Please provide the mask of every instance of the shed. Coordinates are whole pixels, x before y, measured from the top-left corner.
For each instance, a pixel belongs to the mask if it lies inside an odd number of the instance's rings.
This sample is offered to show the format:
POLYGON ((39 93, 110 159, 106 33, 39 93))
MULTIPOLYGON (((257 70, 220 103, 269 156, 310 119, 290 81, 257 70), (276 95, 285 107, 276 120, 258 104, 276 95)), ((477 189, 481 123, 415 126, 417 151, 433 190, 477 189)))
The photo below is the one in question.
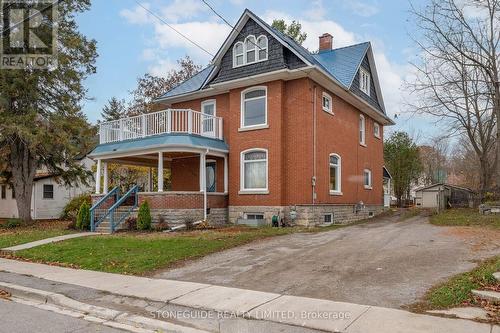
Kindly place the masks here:
POLYGON ((464 187, 443 183, 437 183, 416 189, 415 203, 417 207, 426 208, 435 208, 440 209, 460 207, 472 207, 474 191, 464 187))

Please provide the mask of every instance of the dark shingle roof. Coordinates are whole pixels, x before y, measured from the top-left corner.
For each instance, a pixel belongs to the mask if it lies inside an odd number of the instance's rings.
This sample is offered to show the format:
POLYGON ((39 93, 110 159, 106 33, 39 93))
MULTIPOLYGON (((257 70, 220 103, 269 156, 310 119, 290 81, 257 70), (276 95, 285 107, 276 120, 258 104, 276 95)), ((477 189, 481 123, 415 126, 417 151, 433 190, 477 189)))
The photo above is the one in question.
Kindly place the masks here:
POLYGON ((214 68, 214 65, 209 65, 189 79, 183 82, 166 93, 157 99, 161 99, 169 97, 188 93, 196 91, 201 89, 208 76, 209 76, 214 68))
POLYGON ((370 44, 369 42, 368 42, 322 52, 313 55, 314 58, 336 79, 347 88, 350 88, 359 67, 365 56, 370 44))

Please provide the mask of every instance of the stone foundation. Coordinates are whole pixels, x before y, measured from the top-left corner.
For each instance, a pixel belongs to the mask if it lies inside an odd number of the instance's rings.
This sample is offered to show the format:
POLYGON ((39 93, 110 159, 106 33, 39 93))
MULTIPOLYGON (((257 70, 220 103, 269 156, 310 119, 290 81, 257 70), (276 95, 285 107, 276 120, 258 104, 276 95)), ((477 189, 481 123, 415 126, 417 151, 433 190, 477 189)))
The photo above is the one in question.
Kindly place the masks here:
POLYGON ((333 213, 333 224, 346 224, 378 215, 384 211, 383 205, 366 205, 361 209, 356 210, 356 204, 346 205, 335 205, 323 204, 321 205, 307 205, 285 206, 229 206, 229 223, 235 224, 238 219, 243 219, 245 213, 263 213, 267 224, 271 224, 272 216, 279 214, 285 218, 286 223, 293 224, 289 214, 292 210, 296 212, 296 218, 293 222, 294 225, 309 226, 319 225, 324 223, 324 215, 333 213))

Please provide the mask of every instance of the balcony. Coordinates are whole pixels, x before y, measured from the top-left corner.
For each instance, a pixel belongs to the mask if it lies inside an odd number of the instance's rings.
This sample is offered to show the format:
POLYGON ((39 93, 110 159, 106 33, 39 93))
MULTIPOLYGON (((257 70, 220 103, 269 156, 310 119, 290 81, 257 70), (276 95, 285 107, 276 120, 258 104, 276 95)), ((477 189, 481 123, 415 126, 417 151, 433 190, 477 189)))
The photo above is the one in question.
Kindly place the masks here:
POLYGON ((214 139, 223 140, 223 122, 222 118, 205 114, 189 109, 168 109, 152 113, 144 114, 137 116, 124 118, 114 121, 104 122, 99 125, 99 130, 100 144, 131 140, 166 134, 187 134, 200 136, 214 139))

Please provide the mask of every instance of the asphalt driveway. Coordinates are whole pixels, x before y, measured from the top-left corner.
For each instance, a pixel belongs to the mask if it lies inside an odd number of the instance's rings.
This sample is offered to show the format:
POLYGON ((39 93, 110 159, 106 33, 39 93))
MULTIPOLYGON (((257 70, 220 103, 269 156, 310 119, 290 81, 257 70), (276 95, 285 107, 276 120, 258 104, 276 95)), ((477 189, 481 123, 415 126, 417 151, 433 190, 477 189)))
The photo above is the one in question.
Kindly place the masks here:
POLYGON ((155 277, 213 284, 294 295, 397 308, 412 303, 422 296, 428 288, 450 276, 473 268, 476 260, 500 254, 500 232, 467 227, 441 227, 430 225, 426 217, 415 217, 401 222, 397 216, 326 232, 311 234, 294 234, 261 241, 211 255, 188 263, 182 267, 157 273, 155 277))

